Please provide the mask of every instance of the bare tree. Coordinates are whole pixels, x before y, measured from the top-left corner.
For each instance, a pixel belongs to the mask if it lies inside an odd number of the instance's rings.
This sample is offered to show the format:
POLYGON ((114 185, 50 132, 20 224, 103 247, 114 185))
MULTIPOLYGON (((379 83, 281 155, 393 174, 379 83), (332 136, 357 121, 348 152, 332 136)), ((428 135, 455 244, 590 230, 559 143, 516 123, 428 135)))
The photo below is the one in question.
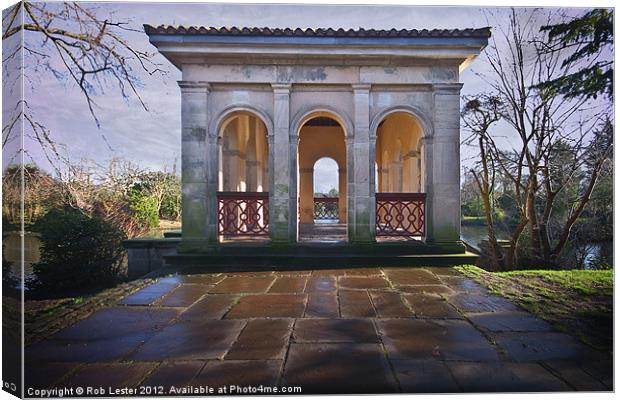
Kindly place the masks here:
MULTIPOLYGON (((493 174, 501 174, 511 182, 514 190, 514 199, 520 213, 520 220, 511 232, 510 246, 503 259, 503 268, 512 269, 515 264, 519 248, 524 246, 522 235, 527 227, 532 261, 547 265, 556 264, 570 234, 572 227, 588 202, 603 164, 611 158, 612 140, 608 138, 606 124, 593 111, 593 105, 588 102, 586 97, 568 98, 539 85, 571 71, 576 66, 562 61, 562 52, 548 52, 539 26, 549 25, 556 16, 542 10, 525 10, 519 11, 512 9, 509 14, 506 29, 500 26, 486 52, 487 63, 492 72, 485 78, 492 89, 491 98, 503 107, 497 109, 489 105, 489 95, 481 95, 476 99, 469 98, 463 111, 464 122, 478 141, 483 174, 480 187, 488 215, 490 210, 493 174), (580 189, 574 199, 568 216, 557 229, 551 229, 550 222, 558 203, 558 197, 579 174, 580 189), (502 122, 509 127, 508 145, 500 143, 499 136, 485 121, 500 112, 502 122), (570 159, 559 176, 553 162, 559 142, 567 149, 570 159), (492 168, 492 172, 483 173, 485 168, 492 168), (596 155, 588 156, 596 148, 596 155)), ((493 237, 489 235, 492 247, 498 249, 493 237)))
POLYGON ((470 144, 477 144, 479 152, 479 160, 475 168, 471 168, 470 172, 473 176, 481 196, 487 225, 489 242, 491 252, 490 266, 495 270, 501 269, 504 264, 504 256, 498 243, 495 231, 495 223, 493 213, 494 194, 496 175, 496 168, 492 145, 489 131, 493 125, 501 119, 501 104, 498 98, 490 95, 481 95, 474 98, 465 98, 465 105, 462 111, 462 121, 471 134, 465 141, 470 144))
MULTIPOLYGON (((136 99, 142 108, 149 111, 139 91, 140 81, 138 71, 148 74, 165 73, 154 60, 152 53, 138 50, 123 37, 127 32, 142 32, 131 27, 129 21, 117 20, 113 13, 107 12, 75 2, 51 3, 26 1, 18 3, 4 12, 2 38, 4 43, 16 43, 2 55, 4 71, 21 68, 19 76, 11 75, 15 79, 23 79, 35 87, 34 76, 45 72, 48 77, 64 82, 71 82, 79 88, 97 127, 101 126, 96 111, 96 96, 109 87, 116 87, 124 99, 136 99), (10 40, 20 34, 24 34, 24 40, 10 40), (23 56, 25 61, 24 65, 15 62, 23 56)), ((49 162, 54 166, 55 162, 64 161, 57 143, 43 121, 38 120, 29 104, 22 99, 15 104, 15 110, 8 123, 3 126, 3 148, 14 135, 10 134, 20 121, 24 121, 24 127, 28 129, 27 135, 41 145, 49 162)), ((108 143, 106 138, 102 135, 103 140, 108 143)))

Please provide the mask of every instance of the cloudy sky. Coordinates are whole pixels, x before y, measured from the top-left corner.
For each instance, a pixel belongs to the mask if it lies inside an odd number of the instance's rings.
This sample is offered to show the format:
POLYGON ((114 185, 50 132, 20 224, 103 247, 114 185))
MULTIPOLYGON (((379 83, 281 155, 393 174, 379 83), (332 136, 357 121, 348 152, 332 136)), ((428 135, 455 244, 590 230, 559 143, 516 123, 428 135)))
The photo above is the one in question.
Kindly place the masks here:
MULTIPOLYGON (((73 160, 90 159, 105 165, 113 157, 125 158, 144 167, 155 169, 169 168, 180 159, 180 93, 176 83, 180 78, 180 72, 160 55, 155 56, 167 72, 166 76, 141 74, 142 86, 139 91, 149 108, 147 113, 135 100, 127 102, 119 94, 118 88, 110 81, 104 92, 95 96, 97 106, 95 110, 102 126, 98 128, 90 115, 83 97, 74 85, 58 79, 44 69, 31 70, 24 91, 35 116, 50 130, 55 141, 65 145, 67 155, 73 160)), ((245 5, 223 4, 104 3, 100 4, 83 4, 95 9, 104 18, 112 12, 116 20, 129 20, 132 26, 138 29, 145 23, 153 25, 166 24, 177 25, 298 27, 367 28, 387 29, 396 28, 466 28, 502 25, 507 9, 484 9, 477 7, 352 6, 318 5, 245 5)), ((485 72, 487 67, 481 58, 461 75, 465 95, 485 90, 486 82, 477 76, 475 72, 485 72)), ((135 48, 154 51, 145 34, 132 32, 125 35, 135 48)), ((37 163, 47 166, 36 143, 26 142, 29 152, 37 163)), ((473 154, 465 148, 463 154, 464 161, 473 154)), ((584 10, 572 9, 570 13, 581 14, 584 10)), ((6 156, 2 164, 8 163, 6 156)), ((6 121, 6 108, 3 112, 6 121)))

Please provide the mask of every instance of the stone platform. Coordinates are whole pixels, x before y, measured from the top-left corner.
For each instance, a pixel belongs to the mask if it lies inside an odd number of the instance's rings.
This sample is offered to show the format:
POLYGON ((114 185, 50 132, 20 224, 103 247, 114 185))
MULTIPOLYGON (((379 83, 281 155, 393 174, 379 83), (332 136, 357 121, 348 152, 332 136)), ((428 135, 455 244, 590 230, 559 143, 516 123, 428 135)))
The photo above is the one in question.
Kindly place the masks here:
POLYGON ((545 322, 520 309, 509 301, 489 294, 487 290, 450 268, 373 268, 360 269, 276 271, 197 274, 184 273, 161 278, 155 283, 124 298, 115 306, 102 309, 47 339, 26 347, 26 386, 40 388, 88 386, 110 388, 162 387, 162 394, 171 394, 170 387, 270 386, 280 388, 301 388, 298 394, 334 393, 511 392, 581 391, 612 391, 613 366, 610 355, 597 352, 571 336, 556 331, 545 322))
POLYGON ((294 245, 282 245, 271 243, 268 239, 259 237, 228 240, 198 252, 178 253, 177 248, 182 242, 179 232, 171 232, 161 239, 134 239, 125 241, 124 245, 128 252, 129 274, 130 278, 137 278, 166 267, 193 266, 202 268, 202 272, 219 272, 253 270, 257 268, 268 268, 280 270, 310 268, 374 267, 380 265, 393 267, 400 266, 451 266, 476 263, 477 255, 465 250, 465 246, 460 244, 442 245, 427 244, 417 240, 403 240, 385 241, 362 245, 349 244, 342 240, 326 241, 307 236, 305 240, 294 245))

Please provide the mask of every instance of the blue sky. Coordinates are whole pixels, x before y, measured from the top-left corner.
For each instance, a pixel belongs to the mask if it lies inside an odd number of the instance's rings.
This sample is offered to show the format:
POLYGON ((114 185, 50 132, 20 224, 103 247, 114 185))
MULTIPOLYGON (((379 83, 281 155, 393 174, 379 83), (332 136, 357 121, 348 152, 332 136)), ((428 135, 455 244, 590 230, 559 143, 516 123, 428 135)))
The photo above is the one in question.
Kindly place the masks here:
MULTIPOLYGON (((26 85, 26 95, 37 117, 49 128, 54 139, 65 146, 67 155, 73 160, 90 159, 104 165, 113 157, 126 158, 144 167, 154 169, 170 168, 175 161, 180 162, 180 93, 176 83, 180 78, 180 72, 159 54, 156 58, 167 71, 167 76, 141 74, 142 85, 140 92, 149 108, 148 112, 143 110, 136 101, 125 102, 112 84, 104 92, 96 96, 97 105, 96 112, 102 127, 98 129, 89 113, 84 99, 73 83, 60 82, 45 70, 30 76, 31 85, 26 85)), ((228 26, 311 27, 398 29, 403 28, 465 28, 501 25, 507 9, 483 9, 479 7, 454 7, 295 5, 178 4, 154 3, 101 3, 92 5, 102 17, 113 12, 116 19, 128 19, 135 28, 141 28, 143 23, 153 24, 228 26)), ((485 90, 487 83, 474 74, 487 72, 486 64, 479 59, 460 75, 464 85, 463 94, 472 94, 485 90)), ((137 49, 155 50, 144 33, 129 33, 126 37, 137 49)), ((41 165, 46 166, 36 143, 26 143, 33 158, 41 165)), ((464 147, 462 159, 466 162, 473 153, 464 147)), ((581 14, 584 10, 572 9, 570 13, 581 14)))

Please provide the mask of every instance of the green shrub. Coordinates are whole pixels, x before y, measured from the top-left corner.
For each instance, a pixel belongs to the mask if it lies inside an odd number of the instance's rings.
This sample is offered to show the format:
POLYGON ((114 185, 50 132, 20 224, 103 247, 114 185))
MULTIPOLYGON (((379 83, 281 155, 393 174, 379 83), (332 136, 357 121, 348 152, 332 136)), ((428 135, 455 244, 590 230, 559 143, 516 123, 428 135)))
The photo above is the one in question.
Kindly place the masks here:
POLYGON ((160 217, 174 220, 178 220, 180 216, 181 212, 181 198, 180 193, 177 195, 173 193, 173 194, 163 196, 160 212, 160 217))
POLYGON ((68 290, 105 286, 114 283, 120 271, 124 255, 122 242, 126 237, 124 233, 98 217, 91 217, 75 209, 51 210, 37 222, 35 229, 40 233, 41 245, 41 261, 33 266, 36 277, 35 287, 44 291, 56 294, 68 290))
POLYGON ((131 188, 129 199, 130 199, 130 209, 135 213, 135 217, 142 226, 148 228, 156 228, 159 224, 159 219, 158 200, 154 197, 143 191, 138 187, 131 188))

